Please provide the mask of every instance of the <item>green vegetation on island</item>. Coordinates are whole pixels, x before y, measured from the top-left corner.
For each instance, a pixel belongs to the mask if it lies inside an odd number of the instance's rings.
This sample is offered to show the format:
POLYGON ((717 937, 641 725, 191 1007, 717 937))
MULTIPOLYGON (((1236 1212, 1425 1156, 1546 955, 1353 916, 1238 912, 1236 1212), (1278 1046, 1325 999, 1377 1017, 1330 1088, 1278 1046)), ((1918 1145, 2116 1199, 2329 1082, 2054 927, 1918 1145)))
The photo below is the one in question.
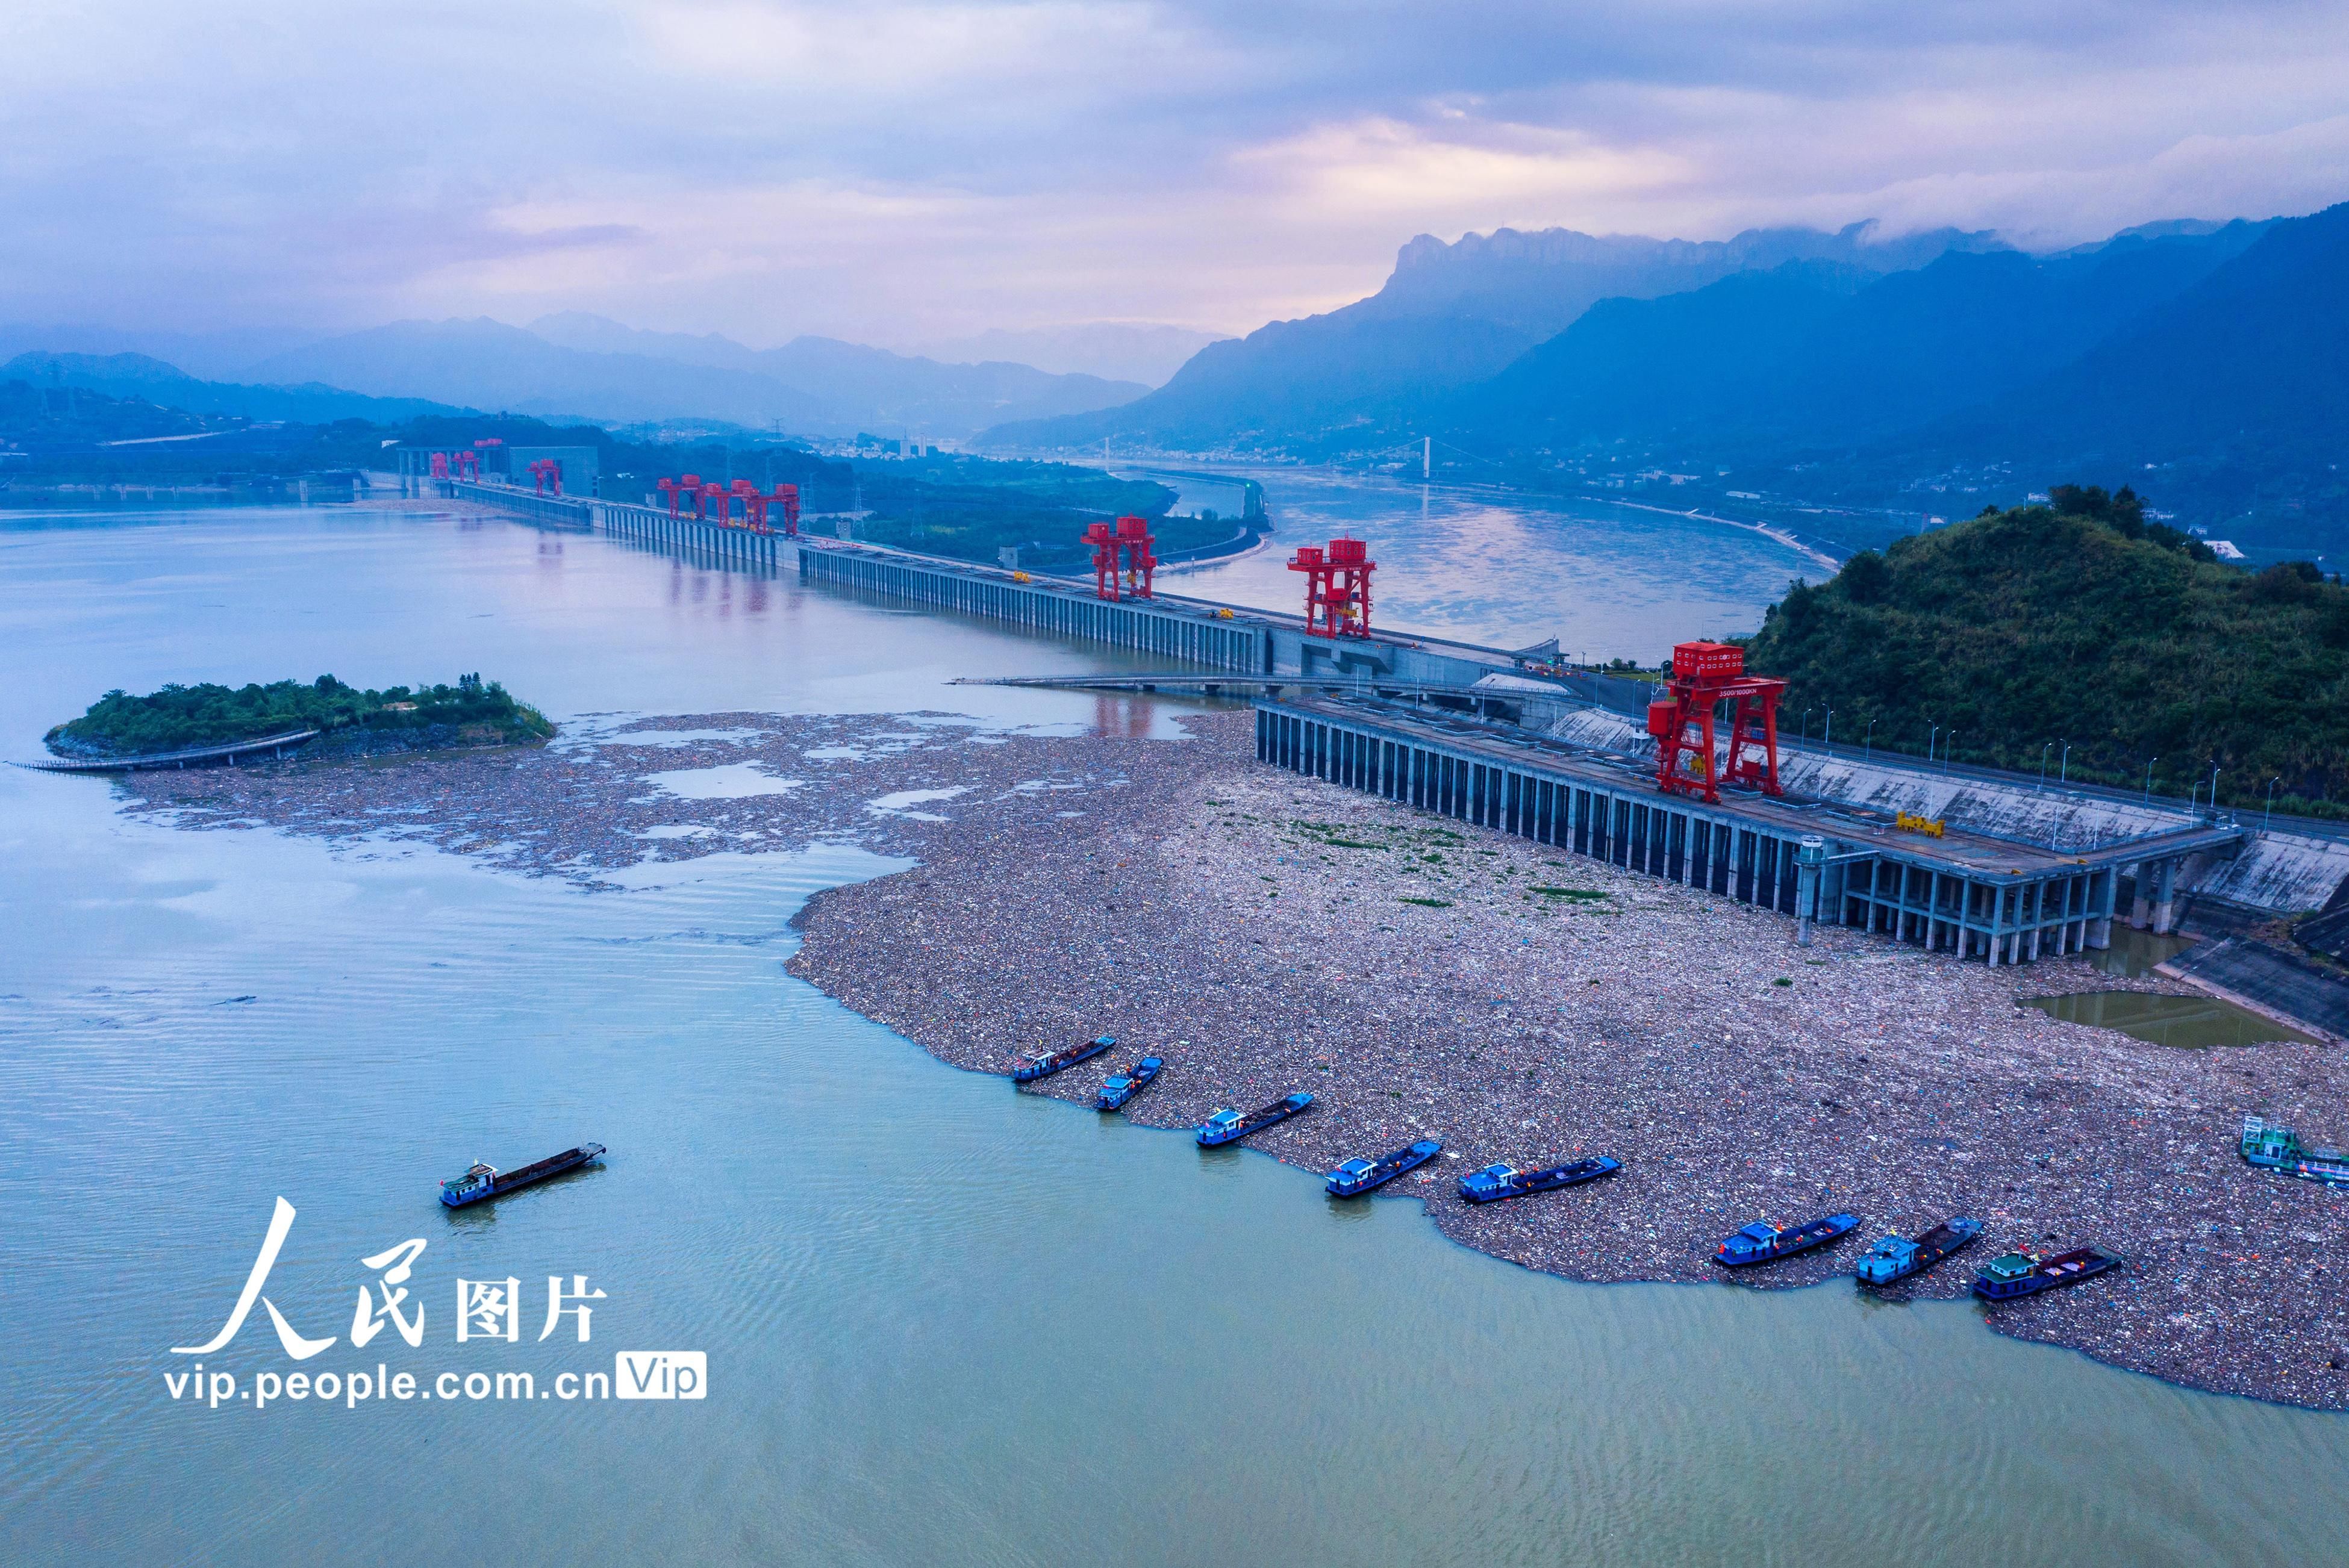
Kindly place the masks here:
POLYGON ((2222 802, 2279 810, 2338 818, 2349 795, 2349 590, 2308 562, 2282 562, 2254 573, 2220 562, 2205 544, 2147 517, 2132 492, 2057 485, 2048 504, 1987 510, 1974 519, 1855 555, 1826 583, 1794 583, 1750 644, 1747 666, 1790 681, 1781 723, 1819 738, 1831 708, 1834 740, 2001 768, 2171 794, 2222 802))
POLYGON ((923 552, 993 564, 1006 547, 1019 550, 1021 564, 1049 571, 1071 571, 1090 562, 1090 550, 1080 542, 1088 524, 1129 514, 1151 520, 1160 556, 1224 543, 1237 532, 1237 521, 1169 517, 1176 491, 1152 480, 1120 479, 1095 468, 1054 462, 1016 461, 941 454, 922 459, 859 466, 862 504, 872 514, 854 525, 858 539, 923 552))
POLYGON ((289 680, 234 688, 216 684, 170 685, 144 696, 110 690, 79 718, 52 727, 46 738, 51 749, 67 755, 123 757, 232 744, 311 728, 394 747, 530 743, 550 738, 555 727, 542 713, 516 700, 500 685, 473 674, 460 676, 457 684, 363 691, 326 674, 308 684, 289 680))

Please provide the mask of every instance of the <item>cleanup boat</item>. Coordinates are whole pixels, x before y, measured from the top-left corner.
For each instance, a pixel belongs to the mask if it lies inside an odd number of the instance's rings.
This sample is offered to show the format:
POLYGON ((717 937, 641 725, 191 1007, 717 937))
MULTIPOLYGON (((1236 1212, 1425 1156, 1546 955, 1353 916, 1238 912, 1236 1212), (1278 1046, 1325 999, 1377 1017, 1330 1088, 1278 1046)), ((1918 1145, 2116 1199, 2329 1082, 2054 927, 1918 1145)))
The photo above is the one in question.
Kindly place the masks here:
POLYGON ((1979 1237, 1982 1228, 1981 1222, 1966 1216, 1952 1216, 1913 1239, 1891 1233, 1878 1241, 1862 1258, 1854 1274, 1857 1283, 1864 1285, 1885 1286, 1926 1270, 1979 1237))
POLYGON ((1011 1079, 1017 1086, 1043 1078, 1112 1048, 1116 1043, 1113 1037, 1105 1035, 1051 1053, 1032 1055, 1012 1071, 1011 1079))
POLYGON ((1566 1187, 1615 1173, 1621 1169, 1620 1162, 1609 1157, 1591 1157, 1537 1170, 1522 1171, 1505 1163, 1496 1163, 1463 1176, 1458 1186, 1463 1200, 1475 1203, 1490 1202, 1566 1187))
POLYGON ((2013 1252, 1996 1258, 1978 1272, 1972 1294, 1987 1301, 2007 1300, 2071 1284, 2118 1265, 2121 1257, 2100 1247, 2088 1246, 2045 1257, 2026 1250, 2013 1252))
POLYGON ((2297 1177, 2333 1185, 2349 1186, 2349 1153, 2333 1148, 2303 1144, 2292 1128, 2269 1122, 2254 1114, 2245 1116, 2239 1147, 2243 1159, 2256 1166, 2278 1170, 2297 1177))
POLYGON ((1837 1241, 1858 1226, 1857 1217, 1839 1212, 1789 1227, 1775 1227, 1764 1221, 1749 1224, 1723 1240, 1713 1260, 1721 1266, 1736 1268, 1772 1261, 1837 1241))
POLYGON ((1105 1080, 1094 1099, 1095 1109, 1104 1111, 1116 1111, 1154 1081, 1164 1068, 1163 1057, 1152 1056, 1143 1057, 1124 1072, 1113 1075, 1105 1080))
POLYGON ((509 1172, 502 1172, 489 1164, 477 1162, 460 1177, 440 1182, 440 1200, 451 1209, 499 1196, 596 1160, 605 1152, 605 1145, 588 1142, 509 1172))
POLYGON ((1332 1196, 1348 1197, 1365 1194, 1436 1156, 1443 1150, 1439 1140, 1422 1140, 1372 1160, 1358 1158, 1345 1161, 1328 1175, 1326 1188, 1332 1196))
POLYGON ((1299 1113, 1312 1103, 1312 1094, 1299 1090, 1246 1115, 1228 1109, 1217 1110, 1196 1129, 1196 1142, 1202 1147, 1213 1147, 1236 1141, 1299 1113))

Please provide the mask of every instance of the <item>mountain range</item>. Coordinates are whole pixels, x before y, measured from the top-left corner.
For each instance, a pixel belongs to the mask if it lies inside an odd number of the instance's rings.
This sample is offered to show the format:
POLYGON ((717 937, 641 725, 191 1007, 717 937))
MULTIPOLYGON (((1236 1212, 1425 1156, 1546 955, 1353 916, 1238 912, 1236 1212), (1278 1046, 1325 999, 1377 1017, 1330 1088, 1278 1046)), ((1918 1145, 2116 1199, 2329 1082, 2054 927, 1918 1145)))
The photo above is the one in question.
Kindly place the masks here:
POLYGON ((1551 232, 1412 242, 1380 294, 1340 310, 1209 346, 1159 391, 1114 409, 996 428, 980 438, 990 448, 1090 449, 1105 438, 1152 449, 1395 463, 1430 437, 1470 460, 1474 477, 1570 488, 1677 468, 1759 492, 1893 512, 1947 491, 2013 500, 2055 479, 2130 480, 2189 518, 2240 534, 2349 552, 2349 491, 2336 469, 2349 422, 2349 203, 2301 218, 2151 224, 2053 255, 2028 255, 1979 233, 1943 231, 1884 243, 1868 232, 1757 231, 1713 246, 1551 232))
POLYGON ((952 365, 821 337, 802 336, 775 349, 755 350, 723 337, 647 332, 593 315, 572 314, 544 317, 524 329, 485 319, 401 322, 305 346, 264 359, 250 373, 264 382, 310 381, 490 409, 623 424, 697 418, 801 434, 846 435, 880 427, 887 433, 959 438, 992 423, 1090 410, 1133 399, 1147 388, 1087 376, 1058 376, 1012 364, 952 365))
POLYGON ((990 424, 1098 409, 1144 395, 1146 385, 1079 374, 1054 374, 1015 363, 948 364, 822 337, 802 336, 778 348, 759 351, 725 338, 641 331, 591 315, 545 316, 524 329, 490 320, 406 321, 321 340, 287 344, 280 335, 253 335, 267 350, 250 361, 233 361, 233 337, 175 337, 211 365, 236 364, 215 379, 197 377, 155 354, 122 350, 136 335, 92 329, 0 328, 0 348, 21 348, 0 376, 75 387, 203 412, 317 423, 349 418, 398 421, 424 412, 500 411, 617 425, 688 420, 823 437, 874 432, 958 440, 990 424))
POLYGON ((1851 448, 2013 393, 2034 370, 2079 356, 2151 308, 2172 300, 2257 242, 2265 226, 2239 222, 2206 234, 2125 240, 2095 250, 2040 260, 2016 252, 1949 252, 1916 269, 1874 278, 1847 265, 1806 261, 1737 273, 1692 292, 1652 300, 1607 299, 1492 378, 1450 398, 1440 410, 1447 437, 1495 448, 1558 449, 1619 439, 1683 442, 1718 451, 1851 448))
POLYGON ((1827 263, 1869 276, 1912 268, 1949 252, 2004 249, 1993 234, 1947 230, 1887 239, 1864 222, 1833 232, 1799 229, 1753 230, 1717 242, 1588 234, 1560 229, 1526 233, 1506 229, 1447 244, 1423 234, 1402 248, 1391 278, 1377 294, 1326 315, 1269 325, 1245 337, 1206 346, 1159 390, 1113 410, 991 431, 990 441, 1076 448, 1111 438, 1194 449, 1233 447, 1290 448, 1328 434, 1416 416, 1454 390, 1491 377, 1608 299, 1649 299, 1689 292, 1729 276, 1796 262, 1827 263))
POLYGON ((922 344, 902 350, 950 363, 1012 362, 1055 373, 1083 373, 1112 380, 1135 381, 1153 388, 1164 385, 1201 348, 1223 339, 1226 335, 1158 324, 1097 322, 1021 329, 993 328, 972 335, 922 344))
POLYGON ((314 382, 289 386, 212 382, 193 377, 171 364, 146 355, 126 352, 104 355, 37 351, 22 353, 0 365, 0 385, 17 380, 34 387, 67 387, 196 415, 228 415, 256 421, 322 424, 354 418, 378 423, 396 423, 429 415, 460 413, 456 408, 422 399, 371 397, 314 382))

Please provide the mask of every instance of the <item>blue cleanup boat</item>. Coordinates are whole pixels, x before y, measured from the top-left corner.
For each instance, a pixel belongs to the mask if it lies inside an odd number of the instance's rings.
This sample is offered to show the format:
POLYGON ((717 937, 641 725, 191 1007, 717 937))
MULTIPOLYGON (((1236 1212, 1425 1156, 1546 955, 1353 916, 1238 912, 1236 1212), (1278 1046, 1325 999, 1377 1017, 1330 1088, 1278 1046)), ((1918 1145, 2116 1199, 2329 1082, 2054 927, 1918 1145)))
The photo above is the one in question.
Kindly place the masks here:
POLYGON ((1152 1056, 1143 1057, 1124 1072, 1113 1075, 1106 1079, 1094 1099, 1095 1109, 1103 1111, 1116 1111, 1154 1081, 1164 1068, 1163 1057, 1152 1056))
POLYGON ((1784 1229, 1761 1221, 1748 1225, 1723 1240, 1713 1261, 1723 1267, 1739 1267, 1773 1261, 1837 1241, 1858 1226, 1857 1217, 1839 1212, 1784 1229))
POLYGON ((1569 1186, 1612 1174, 1621 1170, 1620 1162, 1610 1157, 1591 1157, 1537 1170, 1522 1171, 1505 1163, 1496 1163, 1463 1176, 1458 1186, 1462 1198, 1467 1202, 1478 1203, 1495 1202, 1569 1186))
POLYGON ((460 1177, 440 1182, 440 1201, 450 1208, 460 1207, 504 1194, 598 1159, 606 1151, 604 1145, 589 1142, 508 1172, 501 1172, 493 1166, 477 1162, 460 1177))
POLYGON ((1862 1285, 1885 1286, 1926 1270, 1979 1237, 1982 1228, 1981 1222, 1964 1216, 1952 1216, 1912 1240, 1893 1233, 1883 1237, 1868 1251, 1854 1272, 1857 1282, 1862 1285))
POLYGON ((1312 1103, 1313 1095, 1299 1090, 1246 1115, 1228 1109, 1217 1110, 1196 1129, 1196 1142, 1202 1147, 1213 1147, 1236 1141, 1299 1113, 1312 1103))
POLYGON ((2002 1301, 2075 1284, 2120 1264, 2121 1257, 2100 1247, 2088 1246, 2045 1257, 2023 1249, 1997 1257, 1979 1272, 1972 1289, 1974 1295, 1987 1301, 2002 1301))
POLYGON ((1347 1161, 1328 1174, 1326 1188, 1332 1196, 1348 1197, 1365 1194, 1438 1155, 1443 1148, 1439 1140, 1423 1140, 1372 1160, 1358 1158, 1347 1161))
POLYGON ((1050 1076, 1112 1048, 1116 1043, 1113 1037, 1103 1035, 1088 1041, 1050 1053, 1034 1055, 1015 1068, 1010 1076, 1015 1085, 1030 1083, 1050 1076))

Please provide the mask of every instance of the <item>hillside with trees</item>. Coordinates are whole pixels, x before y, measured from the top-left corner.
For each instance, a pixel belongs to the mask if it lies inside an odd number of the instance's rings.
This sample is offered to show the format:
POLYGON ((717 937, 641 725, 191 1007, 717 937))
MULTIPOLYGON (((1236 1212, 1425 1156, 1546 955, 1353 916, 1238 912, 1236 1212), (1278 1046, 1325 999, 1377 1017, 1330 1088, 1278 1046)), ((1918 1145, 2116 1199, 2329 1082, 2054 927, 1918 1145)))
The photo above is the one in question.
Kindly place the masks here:
POLYGON ((1953 755, 1955 761, 2054 775, 2067 743, 2071 778, 2130 788, 2183 796, 2198 787, 2207 800, 2215 768, 2220 800, 2245 808, 2264 803, 2271 779, 2277 809, 2338 818, 2349 795, 2349 590, 2306 562, 2282 562, 2255 573, 2220 563, 2199 541, 2147 518, 2133 492, 2056 485, 2048 504, 2001 510, 1852 557, 1828 583, 1793 584, 1750 644, 1748 667, 1788 679, 1787 717, 1812 709, 1815 736, 1832 708, 1834 738, 1908 753, 1953 755))

